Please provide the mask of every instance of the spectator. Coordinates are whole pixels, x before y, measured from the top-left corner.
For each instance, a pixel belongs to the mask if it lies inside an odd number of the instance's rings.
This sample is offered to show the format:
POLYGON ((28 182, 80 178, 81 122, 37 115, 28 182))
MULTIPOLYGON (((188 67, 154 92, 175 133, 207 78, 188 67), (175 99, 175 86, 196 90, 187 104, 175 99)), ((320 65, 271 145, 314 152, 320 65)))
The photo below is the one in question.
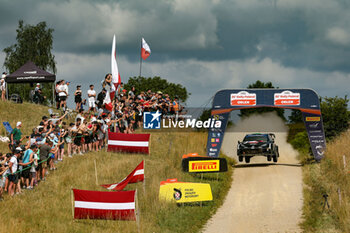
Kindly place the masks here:
POLYGON ((20 151, 16 150, 15 149, 14 154, 11 158, 9 162, 9 166, 10 174, 8 177, 9 181, 9 185, 8 192, 11 197, 13 196, 18 182, 18 174, 16 173, 18 168, 18 161, 17 161, 20 155, 20 151))
POLYGON ((13 149, 17 147, 21 142, 24 138, 20 138, 22 137, 22 133, 20 129, 22 125, 22 123, 21 122, 17 122, 16 126, 11 133, 11 144, 13 149))
POLYGON ((77 88, 74 94, 75 98, 76 107, 76 111, 80 110, 81 109, 82 97, 82 93, 81 86, 79 85, 77 85, 77 88))
POLYGON ((64 82, 66 81, 62 80, 58 88, 58 93, 60 101, 60 105, 58 106, 62 107, 63 111, 67 110, 66 109, 66 102, 68 95, 68 88, 69 82, 64 82))
POLYGON ((94 85, 90 85, 90 89, 87 92, 88 96, 89 110, 89 111, 93 111, 93 112, 95 111, 96 91, 94 89, 94 85))
POLYGON ((98 94, 97 99, 97 106, 99 109, 102 108, 104 100, 106 96, 106 89, 103 88, 101 92, 98 94))
POLYGON ((6 72, 3 72, 0 82, 0 88, 1 96, 1 100, 4 101, 6 100, 6 82, 5 80, 6 76, 6 72))

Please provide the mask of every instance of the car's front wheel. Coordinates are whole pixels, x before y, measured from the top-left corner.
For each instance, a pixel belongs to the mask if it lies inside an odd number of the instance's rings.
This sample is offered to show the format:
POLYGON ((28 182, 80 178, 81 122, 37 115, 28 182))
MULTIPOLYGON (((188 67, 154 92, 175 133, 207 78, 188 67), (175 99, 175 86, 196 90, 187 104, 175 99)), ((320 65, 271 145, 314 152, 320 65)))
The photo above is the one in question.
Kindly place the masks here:
POLYGON ((243 156, 238 156, 239 162, 243 162, 243 156))
POLYGON ((248 163, 250 163, 250 157, 246 156, 245 158, 245 162, 248 163))

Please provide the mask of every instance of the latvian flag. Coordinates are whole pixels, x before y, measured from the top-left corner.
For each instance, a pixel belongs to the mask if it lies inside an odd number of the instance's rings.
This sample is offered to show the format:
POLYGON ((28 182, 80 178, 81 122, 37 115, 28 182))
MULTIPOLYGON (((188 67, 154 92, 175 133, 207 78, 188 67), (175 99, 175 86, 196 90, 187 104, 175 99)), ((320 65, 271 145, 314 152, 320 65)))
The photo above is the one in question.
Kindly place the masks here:
POLYGON ((73 189, 74 197, 74 219, 102 219, 125 220, 136 220, 135 207, 136 191, 109 192, 93 191, 73 189))
POLYGON ((150 134, 132 134, 116 133, 108 131, 108 151, 117 152, 141 153, 148 154, 149 154, 149 142, 150 134))
POLYGON ((151 50, 148 44, 147 43, 143 37, 142 39, 141 54, 142 59, 145 60, 150 56, 151 52, 151 50))
POLYGON ((135 183, 144 181, 144 161, 142 161, 129 175, 120 182, 119 183, 100 185, 110 190, 114 190, 119 191, 124 189, 128 183, 135 183))

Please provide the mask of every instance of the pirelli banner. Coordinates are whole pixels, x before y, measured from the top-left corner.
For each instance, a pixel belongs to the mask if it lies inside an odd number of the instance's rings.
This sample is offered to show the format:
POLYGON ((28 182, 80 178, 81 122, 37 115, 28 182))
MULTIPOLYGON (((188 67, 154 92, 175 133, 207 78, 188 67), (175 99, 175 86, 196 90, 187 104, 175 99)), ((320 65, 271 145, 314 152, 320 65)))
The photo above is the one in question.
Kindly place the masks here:
POLYGON ((226 159, 222 158, 202 157, 192 157, 188 158, 184 158, 182 161, 182 167, 184 172, 197 173, 209 173, 222 172, 226 172, 227 170, 227 163, 226 159))
POLYGON ((316 92, 310 89, 230 89, 218 91, 215 95, 212 106, 211 118, 222 120, 221 128, 210 128, 208 133, 207 146, 207 155, 211 157, 218 157, 220 151, 230 112, 234 110, 238 110, 252 108, 270 107, 275 108, 283 108, 301 110, 314 157, 318 161, 322 160, 326 146, 320 106, 319 97, 316 92))

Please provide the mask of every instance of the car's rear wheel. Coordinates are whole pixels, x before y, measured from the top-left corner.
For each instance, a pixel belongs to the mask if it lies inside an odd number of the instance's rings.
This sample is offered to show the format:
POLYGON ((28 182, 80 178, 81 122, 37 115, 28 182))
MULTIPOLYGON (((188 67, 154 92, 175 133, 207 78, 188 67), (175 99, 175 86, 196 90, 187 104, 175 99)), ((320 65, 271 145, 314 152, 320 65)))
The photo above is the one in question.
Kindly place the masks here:
POLYGON ((268 155, 267 157, 267 161, 271 161, 272 157, 271 159, 271 155, 268 155))
POLYGON ((239 162, 243 162, 243 156, 238 156, 239 162))
POLYGON ((250 163, 250 157, 246 156, 245 158, 245 162, 248 163, 250 163))

